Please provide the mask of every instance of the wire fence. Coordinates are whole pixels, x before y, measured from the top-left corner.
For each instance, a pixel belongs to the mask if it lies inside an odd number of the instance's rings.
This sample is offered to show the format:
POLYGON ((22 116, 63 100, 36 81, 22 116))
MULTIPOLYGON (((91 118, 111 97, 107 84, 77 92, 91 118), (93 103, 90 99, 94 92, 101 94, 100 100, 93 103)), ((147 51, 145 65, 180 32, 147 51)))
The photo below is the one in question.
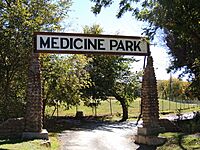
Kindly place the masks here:
MULTIPOLYGON (((84 106, 84 104, 82 103, 78 106, 67 109, 62 105, 60 105, 58 109, 60 109, 53 115, 66 116, 75 116, 77 111, 82 111, 85 116, 96 116, 94 115, 101 116, 118 116, 118 117, 122 116, 122 109, 120 103, 115 99, 111 99, 113 100, 108 99, 107 101, 103 101, 96 107, 92 107, 84 106)), ((182 111, 189 112, 196 111, 200 110, 200 101, 196 101, 182 100, 171 101, 162 99, 159 99, 159 110, 161 114, 170 113, 176 113, 181 110, 182 111)), ((137 99, 135 100, 129 104, 128 110, 129 114, 129 118, 136 118, 139 116, 140 112, 141 104, 141 100, 139 99, 137 99)), ((47 114, 52 114, 53 108, 49 108, 51 107, 47 108, 47 114)))

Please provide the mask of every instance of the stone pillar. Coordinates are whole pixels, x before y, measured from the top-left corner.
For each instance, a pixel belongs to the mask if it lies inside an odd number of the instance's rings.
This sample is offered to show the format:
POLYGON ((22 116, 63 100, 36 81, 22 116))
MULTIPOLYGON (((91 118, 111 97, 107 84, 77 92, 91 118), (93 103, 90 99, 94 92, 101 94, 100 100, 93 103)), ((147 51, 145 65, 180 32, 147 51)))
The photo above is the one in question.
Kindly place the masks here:
POLYGON ((142 93, 141 97, 142 111, 143 123, 143 127, 151 127, 153 128, 158 126, 159 114, 159 107, 157 89, 157 83, 154 70, 153 64, 153 60, 151 56, 147 58, 147 65, 144 71, 143 79, 142 84, 142 93))
POLYGON ((28 76, 27 93, 27 101, 25 121, 25 129, 23 134, 23 138, 33 139, 38 138, 43 138, 47 139, 48 137, 48 133, 41 128, 43 128, 42 115, 43 104, 42 100, 41 83, 40 71, 39 54, 35 53, 33 53, 30 62, 30 64, 28 72, 28 76))
POLYGON ((143 127, 138 127, 138 132, 136 136, 135 137, 135 142, 140 144, 155 145, 160 145, 164 143, 165 141, 165 139, 157 137, 160 132, 164 129, 159 126, 159 107, 157 89, 157 83, 154 70, 153 63, 153 59, 150 55, 147 59, 147 65, 144 71, 144 73, 142 83, 142 92, 141 99, 142 111, 143 127))

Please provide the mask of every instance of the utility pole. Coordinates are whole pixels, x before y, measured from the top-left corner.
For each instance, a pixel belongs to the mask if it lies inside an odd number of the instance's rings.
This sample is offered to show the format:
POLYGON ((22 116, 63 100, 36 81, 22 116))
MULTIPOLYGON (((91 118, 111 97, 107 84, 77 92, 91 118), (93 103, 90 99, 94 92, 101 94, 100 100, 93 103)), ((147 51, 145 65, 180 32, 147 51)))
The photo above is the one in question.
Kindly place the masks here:
POLYGON ((112 97, 109 98, 110 105, 110 109, 111 117, 113 115, 112 112, 112 101, 111 103, 112 97))

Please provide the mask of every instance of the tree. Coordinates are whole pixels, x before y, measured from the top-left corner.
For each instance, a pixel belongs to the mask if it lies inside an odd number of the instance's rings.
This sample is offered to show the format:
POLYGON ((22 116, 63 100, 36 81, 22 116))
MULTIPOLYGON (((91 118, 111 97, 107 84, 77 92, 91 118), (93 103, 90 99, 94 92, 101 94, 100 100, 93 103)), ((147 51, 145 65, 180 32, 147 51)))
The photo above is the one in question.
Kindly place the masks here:
MULTIPOLYGON (((165 35, 164 39, 166 43, 169 48, 168 52, 172 59, 171 62, 171 66, 168 71, 184 69, 182 75, 189 73, 192 81, 191 90, 198 98, 200 94, 200 89, 198 88, 200 85, 200 72, 199 68, 200 64, 200 53, 199 49, 200 45, 200 24, 199 20, 200 16, 200 4, 198 0, 188 1, 190 0, 175 0, 177 1, 169 0, 120 0, 119 5, 119 12, 117 13, 117 17, 121 17, 125 12, 131 12, 135 18, 141 21, 144 21, 149 23, 148 27, 144 29, 144 33, 153 39, 155 34, 158 29, 162 29, 165 35)), ((102 7, 108 7, 112 4, 113 0, 90 0, 96 4, 92 7, 92 11, 96 14, 100 13, 102 7)))
POLYGON ((164 99, 175 100, 185 100, 189 98, 191 99, 189 100, 194 100, 194 98, 190 97, 189 93, 188 92, 188 88, 190 87, 190 83, 176 78, 173 78, 169 80, 159 80, 157 86, 158 90, 158 94, 160 98, 164 99))
POLYGON ((60 21, 66 17, 70 5, 70 1, 59 1, 57 0, 52 2, 44 0, 17 0, 13 1, 7 0, 1 0, 0 3, 0 67, 0 106, 0 118, 5 119, 10 117, 14 117, 23 116, 25 108, 26 100, 26 94, 27 72, 29 62, 33 48, 32 41, 33 31, 52 31, 61 29, 60 21))
POLYGON ((89 74, 86 70, 85 68, 88 63, 89 59, 88 59, 83 55, 71 55, 63 57, 59 57, 58 55, 51 55, 47 54, 41 56, 40 59, 42 71, 42 75, 43 103, 43 115, 44 117, 45 109, 46 105, 51 106, 55 106, 56 109, 56 103, 61 103, 65 105, 68 110, 71 106, 79 105, 80 101, 82 97, 81 96, 82 94, 81 89, 88 87, 90 84, 89 74))
POLYGON ((169 81, 167 80, 160 80, 157 82, 158 96, 160 98, 165 99, 169 99, 170 95, 169 96, 170 91, 167 90, 169 86, 169 81))
MULTIPOLYGON (((136 81, 137 79, 137 75, 131 73, 130 68, 130 63, 135 61, 135 59, 131 58, 126 58, 122 56, 100 55, 89 55, 87 56, 93 60, 89 62, 88 69, 88 70, 90 74, 93 85, 89 87, 84 90, 85 94, 88 98, 91 97, 94 99, 100 99, 105 100, 109 96, 114 96, 120 103, 122 107, 123 114, 121 122, 122 121, 124 121, 128 119, 128 103, 133 100, 138 96, 139 92, 140 84, 136 81)), ((99 34, 103 31, 100 27, 99 25, 93 25, 91 28, 87 26, 84 28, 84 32, 87 33, 99 34)))

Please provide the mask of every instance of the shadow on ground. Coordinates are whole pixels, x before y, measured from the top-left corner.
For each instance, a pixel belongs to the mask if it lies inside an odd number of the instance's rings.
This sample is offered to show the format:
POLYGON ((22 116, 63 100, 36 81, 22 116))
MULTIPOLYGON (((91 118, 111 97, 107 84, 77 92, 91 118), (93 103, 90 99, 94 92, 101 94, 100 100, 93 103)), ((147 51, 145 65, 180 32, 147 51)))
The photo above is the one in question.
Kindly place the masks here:
MULTIPOLYGON (((71 117, 64 117, 60 118, 53 118, 49 119, 46 125, 46 129, 50 132, 55 132, 60 133, 65 130, 78 131, 90 131, 97 130, 111 132, 116 129, 122 130, 124 129, 128 129, 133 130, 131 129, 136 128, 136 122, 129 122, 131 121, 124 122, 114 121, 116 122, 106 121, 102 121, 98 119, 98 120, 95 118, 86 118, 78 119, 71 117)), ((156 146, 139 145, 137 149, 135 150, 156 150, 156 146)))
MULTIPOLYGON (((30 141, 32 140, 24 140, 16 138, 17 139, 14 138, 10 138, 12 139, 0 139, 0 145, 7 144, 14 144, 26 142, 30 141)), ((1 147, 0 150, 3 150, 1 147)))
POLYGON ((113 128, 120 129, 127 128, 136 127, 135 123, 133 122, 128 122, 110 121, 100 121, 104 119, 101 119, 101 117, 84 117, 80 119, 78 119, 74 117, 52 117, 54 118, 50 118, 46 119, 44 127, 46 129, 50 132, 60 133, 65 130, 82 130, 86 131, 90 130, 94 130, 98 128, 98 130, 111 131, 108 127, 108 126, 113 128))
POLYGON ((156 146, 152 146, 144 145, 138 145, 140 146, 136 149, 139 150, 156 150, 158 148, 156 146))

